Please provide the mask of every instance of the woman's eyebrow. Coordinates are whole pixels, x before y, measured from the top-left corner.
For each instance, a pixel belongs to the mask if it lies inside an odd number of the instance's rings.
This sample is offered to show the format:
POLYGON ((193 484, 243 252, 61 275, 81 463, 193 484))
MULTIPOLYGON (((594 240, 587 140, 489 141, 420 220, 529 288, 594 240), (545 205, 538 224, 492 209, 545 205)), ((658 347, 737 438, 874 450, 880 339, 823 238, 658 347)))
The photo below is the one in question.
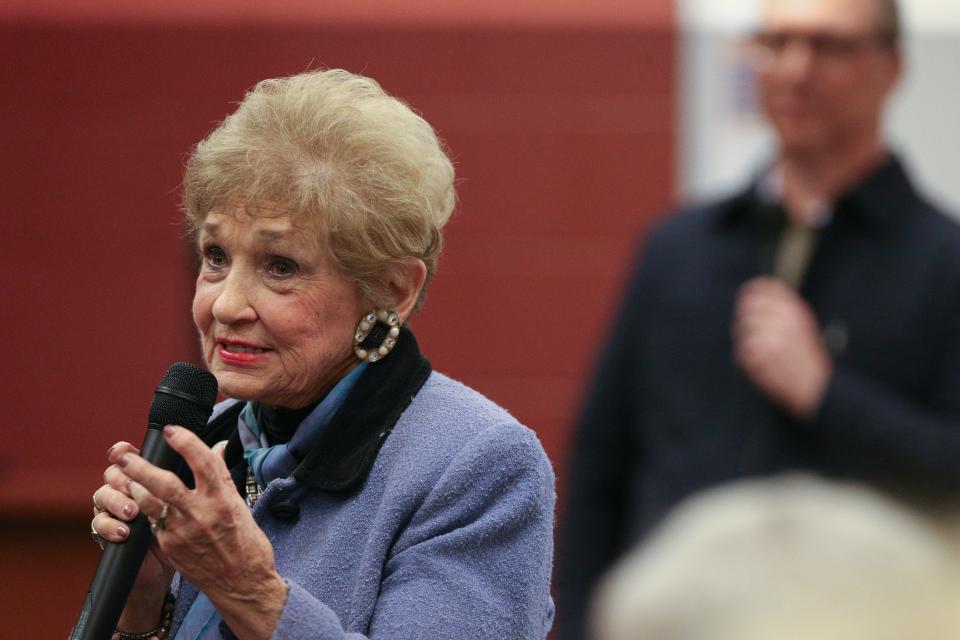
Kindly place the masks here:
POLYGON ((217 222, 205 221, 202 226, 200 230, 201 233, 216 236, 220 226, 217 222))
POLYGON ((285 231, 270 229, 259 229, 256 234, 264 240, 273 241, 285 239, 289 234, 285 231))

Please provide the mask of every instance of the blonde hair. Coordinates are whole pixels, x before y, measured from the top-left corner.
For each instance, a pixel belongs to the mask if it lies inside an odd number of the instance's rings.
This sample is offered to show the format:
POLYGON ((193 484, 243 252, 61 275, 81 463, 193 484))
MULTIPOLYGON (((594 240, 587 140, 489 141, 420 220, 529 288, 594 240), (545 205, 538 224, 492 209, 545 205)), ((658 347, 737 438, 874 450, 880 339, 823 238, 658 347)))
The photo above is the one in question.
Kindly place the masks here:
POLYGON ((454 168, 433 128, 400 100, 387 94, 376 81, 338 69, 309 71, 298 75, 261 81, 248 92, 236 110, 194 148, 187 162, 183 183, 183 208, 194 233, 212 209, 238 206, 280 208, 295 216, 308 216, 320 225, 330 256, 340 270, 355 281, 364 300, 378 306, 388 300, 387 275, 396 261, 409 257, 419 258, 427 266, 427 277, 416 306, 420 307, 442 248, 442 230, 455 207, 454 168))
POLYGON ((767 480, 748 480, 705 492, 681 504, 643 546, 624 559, 601 584, 592 614, 596 640, 799 640, 806 637, 821 640, 936 640, 960 636, 960 612, 955 605, 960 589, 960 566, 951 533, 871 490, 857 485, 835 484, 808 476, 793 475, 767 480))

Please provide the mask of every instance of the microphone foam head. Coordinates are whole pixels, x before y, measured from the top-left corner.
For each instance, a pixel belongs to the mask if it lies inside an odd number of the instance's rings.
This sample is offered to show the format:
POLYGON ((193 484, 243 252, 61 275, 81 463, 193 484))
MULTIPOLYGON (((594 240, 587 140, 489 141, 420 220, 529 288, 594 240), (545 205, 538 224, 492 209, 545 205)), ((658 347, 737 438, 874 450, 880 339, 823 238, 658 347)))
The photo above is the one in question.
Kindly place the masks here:
POLYGON ((149 424, 161 427, 168 424, 180 425, 198 433, 202 433, 212 412, 218 389, 216 378, 209 372, 191 363, 179 362, 170 366, 160 383, 153 397, 148 418, 149 424))

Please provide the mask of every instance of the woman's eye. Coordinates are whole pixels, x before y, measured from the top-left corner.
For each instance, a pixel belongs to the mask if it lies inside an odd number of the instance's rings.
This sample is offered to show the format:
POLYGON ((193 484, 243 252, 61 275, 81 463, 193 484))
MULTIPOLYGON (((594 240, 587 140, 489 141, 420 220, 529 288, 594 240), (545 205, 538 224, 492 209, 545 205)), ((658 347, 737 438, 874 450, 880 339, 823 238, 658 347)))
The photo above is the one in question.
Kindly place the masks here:
POLYGON ((293 275, 297 272, 297 267, 296 263, 288 259, 282 258, 275 258, 270 261, 268 268, 268 272, 272 275, 278 277, 288 277, 293 275))
POLYGON ((226 256, 222 249, 216 246, 210 246, 203 249, 204 260, 207 265, 213 268, 219 268, 225 266, 227 261, 226 256))

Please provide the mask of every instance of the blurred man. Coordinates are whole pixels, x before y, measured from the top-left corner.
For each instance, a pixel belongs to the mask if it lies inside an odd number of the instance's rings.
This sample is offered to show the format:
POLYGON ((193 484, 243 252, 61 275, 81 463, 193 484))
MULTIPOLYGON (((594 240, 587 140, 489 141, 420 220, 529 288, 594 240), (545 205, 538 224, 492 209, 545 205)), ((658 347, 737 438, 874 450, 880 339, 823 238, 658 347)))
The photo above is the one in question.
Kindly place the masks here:
POLYGON ((960 228, 916 194, 901 164, 885 146, 880 129, 884 107, 902 72, 898 10, 893 0, 767 0, 761 29, 745 49, 757 74, 763 109, 780 142, 777 157, 749 188, 732 198, 679 213, 649 237, 601 363, 574 448, 559 562, 558 626, 562 640, 583 637, 583 615, 592 588, 613 561, 682 498, 700 489, 737 478, 801 468, 830 476, 856 478, 911 495, 938 496, 960 485, 960 228))

